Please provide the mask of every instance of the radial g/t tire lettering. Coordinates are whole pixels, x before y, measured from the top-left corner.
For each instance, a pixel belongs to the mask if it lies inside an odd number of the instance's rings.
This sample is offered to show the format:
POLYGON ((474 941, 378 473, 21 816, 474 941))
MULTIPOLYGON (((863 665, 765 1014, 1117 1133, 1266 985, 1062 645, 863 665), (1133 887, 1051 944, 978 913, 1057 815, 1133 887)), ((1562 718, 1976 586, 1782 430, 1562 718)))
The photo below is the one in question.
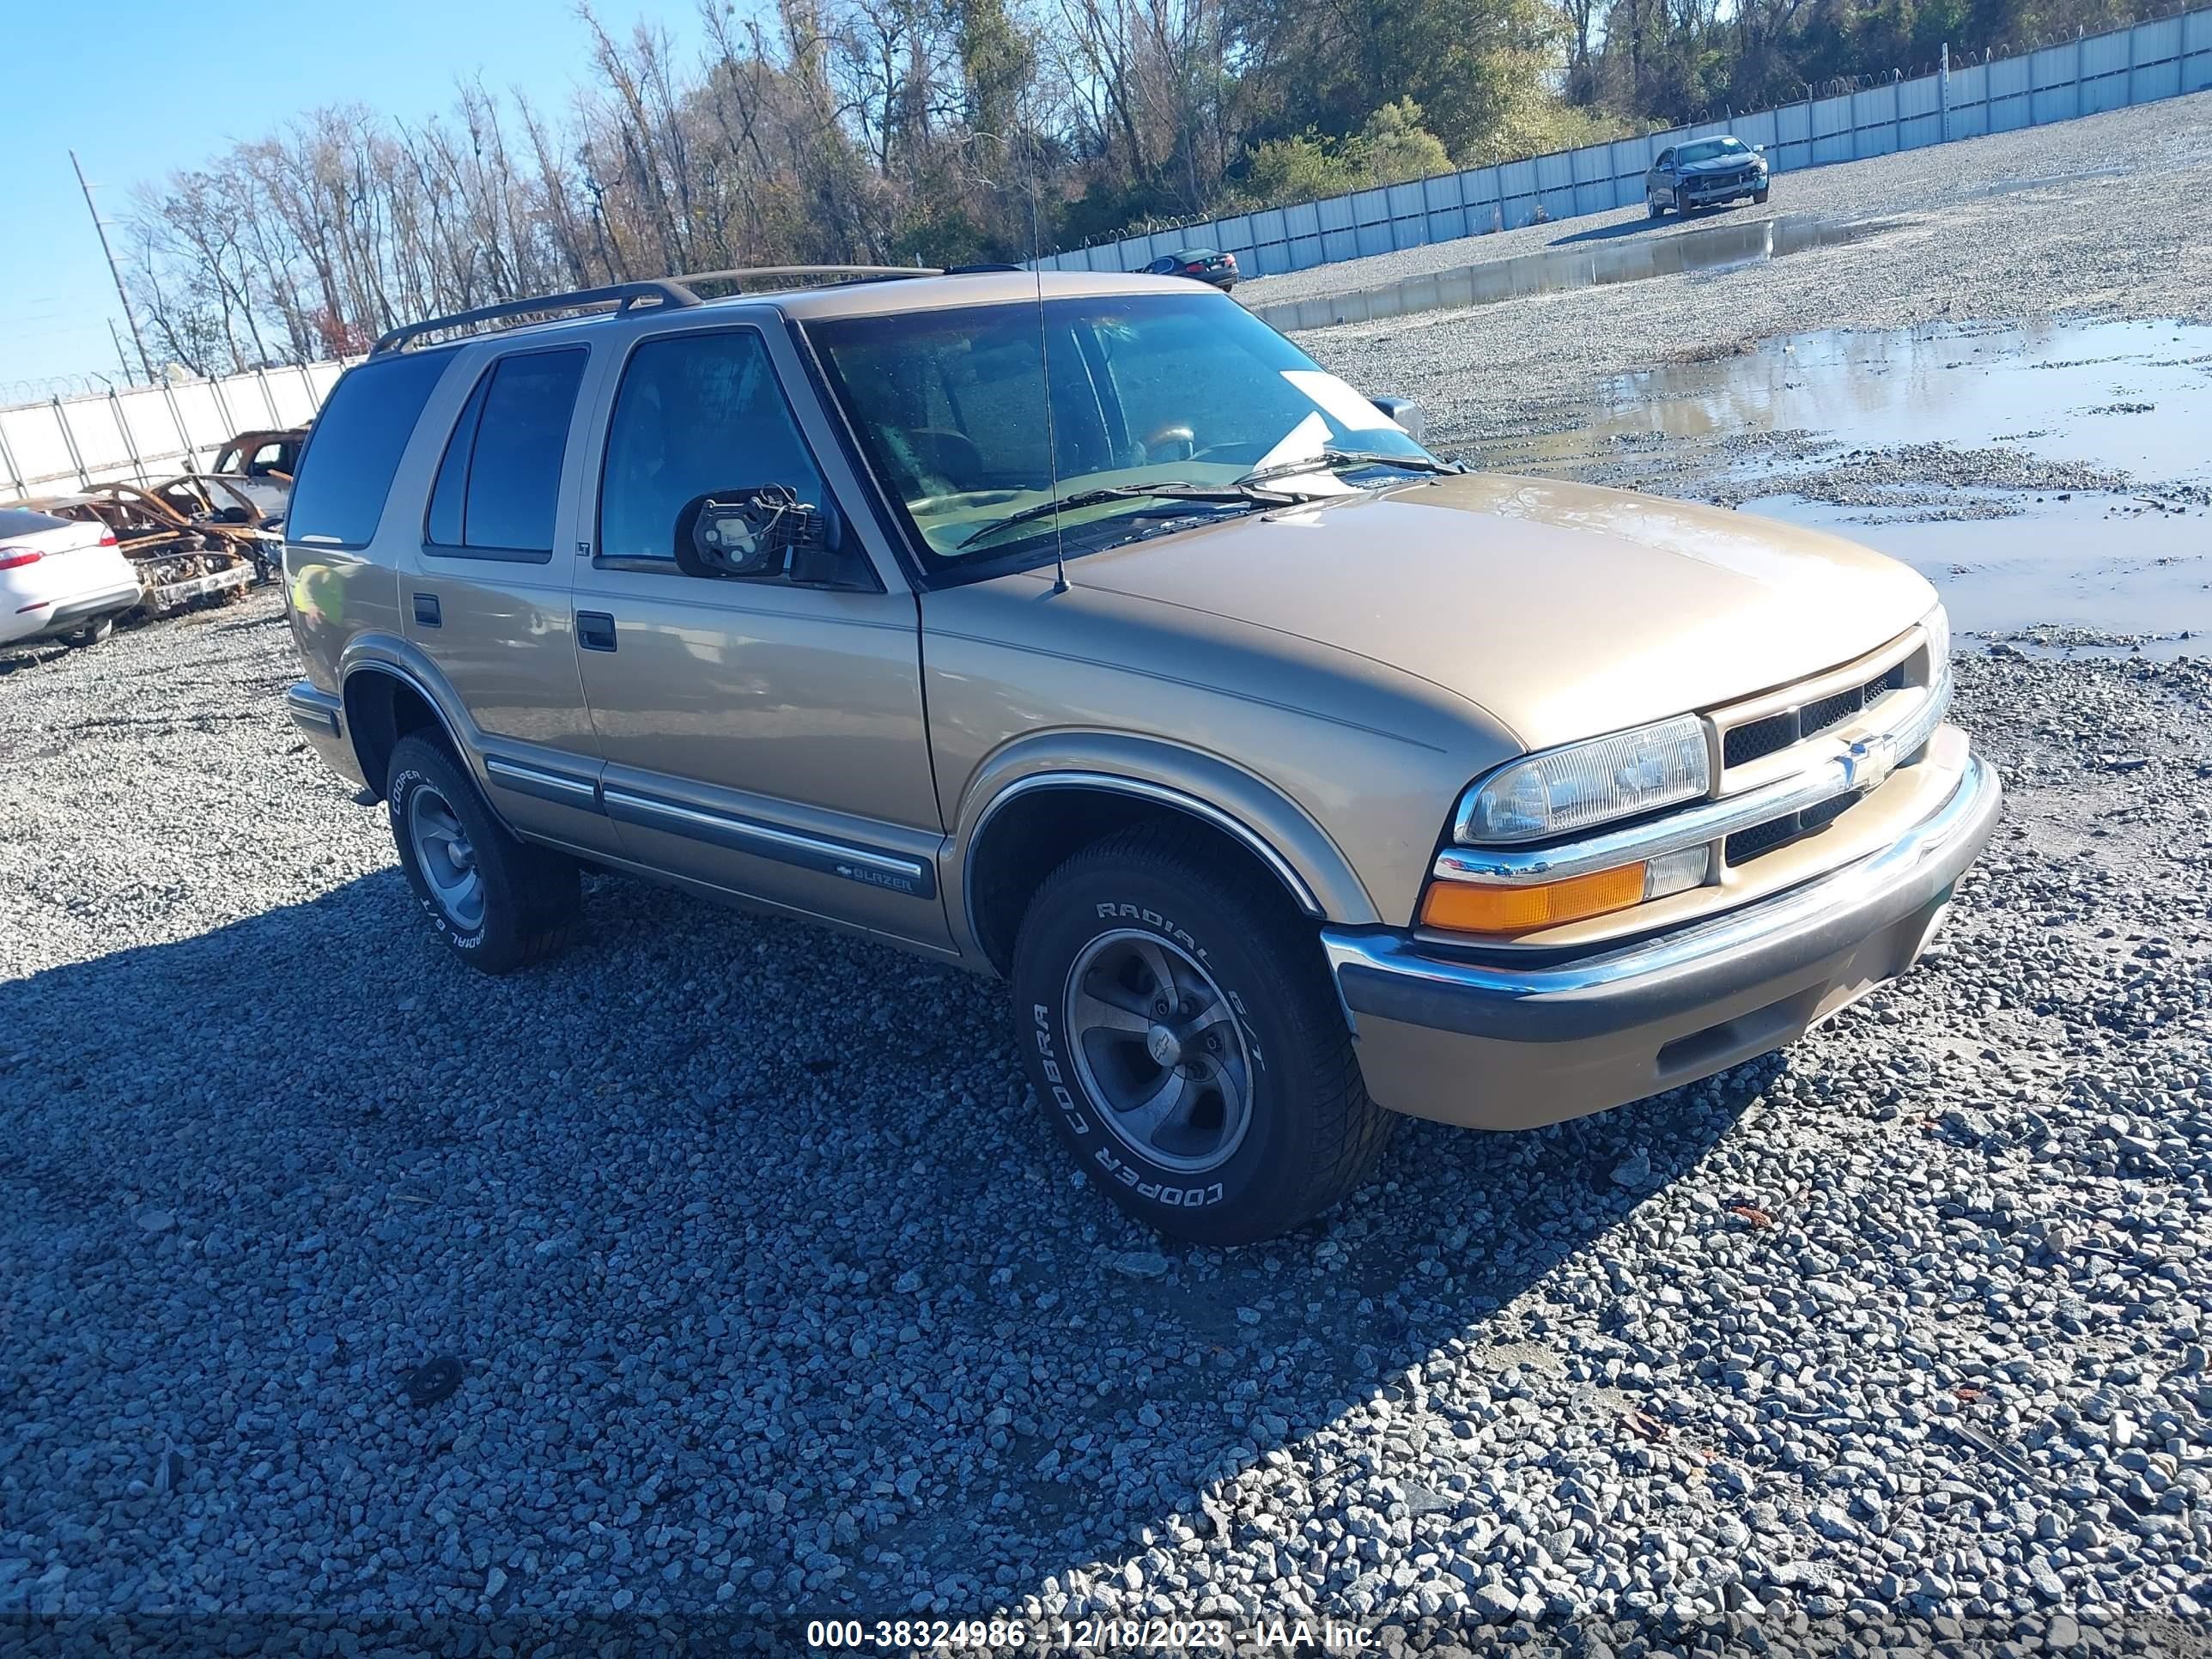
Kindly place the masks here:
POLYGON ((1131 1216, 1170 1237, 1219 1246, 1255 1241, 1291 1231, 1338 1202, 1364 1177, 1385 1144, 1394 1119, 1368 1099, 1346 1024, 1311 925, 1264 874, 1224 854, 1217 841, 1198 827, 1153 823, 1115 835, 1073 855, 1043 882, 1023 918, 1011 978, 1023 1060, 1046 1112, 1089 1177, 1131 1216))

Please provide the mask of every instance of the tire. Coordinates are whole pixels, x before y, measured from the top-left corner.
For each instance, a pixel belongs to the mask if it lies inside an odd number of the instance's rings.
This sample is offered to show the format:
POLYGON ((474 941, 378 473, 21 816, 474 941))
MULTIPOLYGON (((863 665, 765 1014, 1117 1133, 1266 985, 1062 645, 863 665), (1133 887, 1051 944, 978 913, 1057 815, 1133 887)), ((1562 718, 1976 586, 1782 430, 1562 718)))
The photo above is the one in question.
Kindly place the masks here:
POLYGON ((1761 189, 1753 192, 1751 199, 1754 204, 1765 204, 1769 201, 1771 189, 1761 189))
POLYGON ((112 636, 115 627, 115 616, 111 613, 98 617, 64 635, 65 644, 80 649, 103 642, 112 636))
POLYGON ((1368 1099, 1345 1017, 1310 927, 1261 872, 1224 864, 1217 843, 1200 828, 1156 823, 1112 836, 1073 855, 1045 880, 1023 917, 1011 982, 1024 1065, 1057 1132, 1091 1180, 1133 1218, 1170 1237, 1213 1246, 1256 1242, 1294 1229, 1338 1202, 1363 1179, 1386 1143, 1395 1119, 1368 1099), (1145 1108, 1172 1091, 1175 1107, 1148 1138, 1135 1126, 1145 1108), (1183 997, 1166 1005, 1158 995, 1160 963, 1183 997))
POLYGON ((1650 219, 1656 220, 1662 218, 1667 211, 1665 204, 1656 199, 1647 198, 1647 214, 1650 219))
POLYGON ((1679 216, 1687 217, 1691 210, 1685 201, 1680 188, 1677 187, 1674 193, 1673 204, 1674 210, 1679 216))
POLYGON ((467 772, 443 745, 418 733, 402 738, 394 748, 387 775, 386 802, 399 860, 410 887, 446 945, 462 961, 486 974, 505 975, 550 957, 570 944, 581 921, 579 872, 572 860, 514 838, 496 821, 467 772))

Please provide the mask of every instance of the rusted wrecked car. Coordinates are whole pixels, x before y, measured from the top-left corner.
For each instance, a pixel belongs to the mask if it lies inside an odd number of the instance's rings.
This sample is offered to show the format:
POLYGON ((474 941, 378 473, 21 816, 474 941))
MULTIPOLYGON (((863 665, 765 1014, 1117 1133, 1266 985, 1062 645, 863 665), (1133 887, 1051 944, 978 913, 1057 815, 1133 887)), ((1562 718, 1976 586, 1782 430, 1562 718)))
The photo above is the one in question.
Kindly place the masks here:
POLYGON ((282 543, 269 518, 234 481, 206 475, 188 475, 149 487, 119 483, 99 485, 78 493, 40 498, 18 504, 37 513, 104 525, 139 577, 142 599, 123 620, 147 620, 210 603, 228 603, 240 597, 256 580, 270 580, 281 564, 282 543))

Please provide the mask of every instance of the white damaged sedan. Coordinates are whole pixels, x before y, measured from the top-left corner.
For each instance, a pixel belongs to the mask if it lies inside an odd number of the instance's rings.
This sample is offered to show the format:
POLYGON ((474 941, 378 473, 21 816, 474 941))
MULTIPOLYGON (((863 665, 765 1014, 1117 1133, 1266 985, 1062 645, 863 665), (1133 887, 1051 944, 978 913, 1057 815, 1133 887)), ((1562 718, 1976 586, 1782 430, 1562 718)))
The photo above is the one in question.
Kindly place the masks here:
POLYGON ((141 586, 135 568, 118 549, 115 533, 99 522, 74 520, 20 507, 0 507, 0 645, 56 636, 77 646, 97 642, 112 632, 116 617, 141 603, 141 586))

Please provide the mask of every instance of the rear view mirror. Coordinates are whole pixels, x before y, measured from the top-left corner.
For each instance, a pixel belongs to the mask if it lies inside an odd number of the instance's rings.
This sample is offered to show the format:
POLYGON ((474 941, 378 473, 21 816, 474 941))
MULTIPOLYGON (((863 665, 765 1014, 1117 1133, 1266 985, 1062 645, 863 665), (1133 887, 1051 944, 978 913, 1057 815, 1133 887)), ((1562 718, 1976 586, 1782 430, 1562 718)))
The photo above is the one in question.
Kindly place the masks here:
POLYGON ((1425 419, 1417 403, 1410 398, 1393 396, 1378 396, 1370 399, 1375 407, 1389 418, 1418 443, 1425 436, 1425 419))
POLYGON ((799 500, 788 485, 771 483, 711 492, 688 503, 676 520, 673 554, 679 568, 690 576, 757 580, 784 576, 803 585, 842 585, 851 563, 839 556, 840 536, 835 512, 799 500))

